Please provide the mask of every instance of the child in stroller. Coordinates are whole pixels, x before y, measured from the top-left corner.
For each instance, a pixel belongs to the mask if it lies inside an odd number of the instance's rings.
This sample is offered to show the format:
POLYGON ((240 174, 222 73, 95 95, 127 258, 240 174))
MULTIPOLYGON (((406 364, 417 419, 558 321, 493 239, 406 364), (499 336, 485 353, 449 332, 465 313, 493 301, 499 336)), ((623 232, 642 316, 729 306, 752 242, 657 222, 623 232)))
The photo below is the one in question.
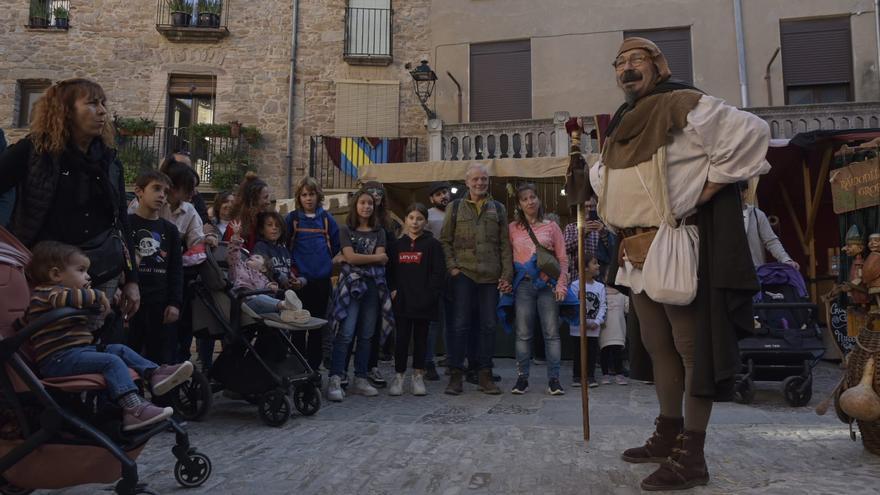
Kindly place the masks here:
MULTIPOLYGON (((40 372, 46 378, 60 377, 88 373, 101 373, 106 380, 111 398, 121 406, 123 411, 123 431, 140 429, 167 419, 174 412, 171 407, 157 407, 137 394, 138 388, 129 374, 129 366, 149 383, 154 394, 158 396, 166 393, 189 378, 193 370, 192 364, 187 361, 177 365, 158 365, 142 357, 125 345, 111 344, 100 350, 92 343, 95 317, 83 317, 79 316, 61 320, 35 333, 31 338, 40 372)), ((104 293, 90 288, 89 260, 79 248, 54 241, 43 241, 34 248, 33 257, 27 269, 31 280, 36 286, 23 321, 26 325, 52 309, 66 307, 81 309, 99 305, 106 316, 110 311, 110 304, 104 293)))
MULTIPOLYGON (((279 287, 278 283, 269 280, 270 262, 262 254, 253 254, 242 260, 242 250, 241 225, 240 221, 234 221, 229 224, 232 233, 227 252, 227 260, 229 268, 229 276, 233 284, 233 290, 249 290, 253 291, 268 290, 277 291, 279 287)), ((287 289, 284 293, 284 301, 267 294, 259 294, 248 296, 245 300, 245 304, 256 313, 263 316, 279 313, 281 321, 299 323, 307 322, 310 318, 310 314, 302 308, 302 304, 295 292, 287 289)))

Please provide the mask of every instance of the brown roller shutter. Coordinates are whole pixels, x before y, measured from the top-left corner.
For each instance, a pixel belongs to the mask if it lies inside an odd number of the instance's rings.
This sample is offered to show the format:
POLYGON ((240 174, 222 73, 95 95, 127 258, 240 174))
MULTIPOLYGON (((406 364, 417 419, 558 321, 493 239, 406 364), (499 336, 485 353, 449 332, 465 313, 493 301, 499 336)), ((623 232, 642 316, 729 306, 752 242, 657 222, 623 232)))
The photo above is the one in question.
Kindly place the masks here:
POLYGON ((625 31, 624 38, 633 37, 640 37, 650 40, 655 43, 665 56, 672 72, 672 79, 678 80, 693 84, 693 71, 690 27, 655 30, 625 31))
POLYGON ((530 40, 476 44, 471 45, 470 56, 470 118, 471 122, 522 119, 532 119, 531 106, 532 102, 531 91, 531 61, 530 40))
POLYGON ((826 84, 851 84, 853 71, 850 26, 849 16, 791 21, 780 21, 783 74, 785 86, 808 86, 826 84))
POLYGON ((211 75, 170 74, 168 94, 172 95, 187 96, 191 94, 195 96, 215 96, 216 88, 216 77, 211 75))

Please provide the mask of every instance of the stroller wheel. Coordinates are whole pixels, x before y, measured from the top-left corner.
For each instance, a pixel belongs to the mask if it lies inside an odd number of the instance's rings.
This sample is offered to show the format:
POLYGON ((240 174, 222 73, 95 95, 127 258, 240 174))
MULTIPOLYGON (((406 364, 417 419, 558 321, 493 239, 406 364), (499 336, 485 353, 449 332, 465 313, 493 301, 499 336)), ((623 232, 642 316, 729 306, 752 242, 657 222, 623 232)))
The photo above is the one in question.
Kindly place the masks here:
POLYGON ((0 477, 0 494, 5 495, 26 495, 31 493, 35 490, 21 488, 12 484, 5 480, 5 478, 0 477))
POLYGON ((193 488, 202 485, 210 476, 212 472, 212 465, 210 459, 202 453, 194 452, 189 455, 189 462, 185 463, 179 460, 175 463, 174 474, 175 479, 182 487, 189 488, 193 488))
POLYGON ((282 389, 275 389, 267 392, 262 396, 258 407, 259 415, 267 425, 276 427, 284 425, 291 415, 293 409, 290 397, 282 389))
POLYGON ((755 394, 755 389, 754 382, 748 378, 743 380, 737 380, 734 389, 734 401, 741 404, 750 404, 754 400, 755 394))
POLYGON ((305 416, 309 416, 313 415, 320 409, 321 405, 320 391, 314 383, 310 382, 305 384, 297 386, 294 391, 293 398, 293 403, 298 412, 305 416))
POLYGON ((177 387, 168 394, 170 404, 179 415, 186 420, 191 421, 196 421, 202 419, 207 413, 210 408, 213 397, 213 393, 210 382, 206 376, 198 371, 194 371, 190 380, 177 387))
POLYGON ((793 407, 801 407, 808 404, 812 395, 812 376, 805 378, 799 375, 787 377, 783 382, 782 387, 784 396, 787 403, 793 407))

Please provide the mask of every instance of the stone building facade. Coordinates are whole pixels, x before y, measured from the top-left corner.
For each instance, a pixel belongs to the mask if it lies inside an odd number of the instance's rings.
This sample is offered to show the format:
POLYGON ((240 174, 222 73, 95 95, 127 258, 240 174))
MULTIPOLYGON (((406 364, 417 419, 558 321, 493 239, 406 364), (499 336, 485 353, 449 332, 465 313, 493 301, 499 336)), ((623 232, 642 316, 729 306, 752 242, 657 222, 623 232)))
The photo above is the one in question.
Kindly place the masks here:
POLYGON ((288 166, 288 145, 287 140, 294 1, 280 0, 245 1, 223 0, 222 24, 229 30, 213 39, 193 41, 173 41, 174 35, 157 29, 166 2, 154 0, 69 0, 69 29, 35 29, 28 14, 33 0, 3 0, 0 12, 0 123, 11 143, 24 136, 28 128, 19 125, 29 85, 60 81, 72 77, 85 77, 97 81, 107 90, 109 111, 121 117, 147 117, 162 126, 171 124, 169 85, 173 77, 214 76, 212 120, 217 124, 235 120, 258 128, 264 136, 263 146, 253 151, 260 174, 268 180, 278 198, 287 197, 289 184, 308 171, 310 136, 335 133, 336 89, 338 81, 360 82, 379 81, 398 83, 398 135, 376 137, 424 136, 425 115, 413 93, 411 79, 403 65, 428 56, 426 29, 430 7, 429 0, 394 1, 393 24, 389 25, 393 41, 393 57, 386 65, 368 66, 350 64, 343 57, 346 34, 346 9, 350 0, 300 1, 295 85, 292 171, 288 166))

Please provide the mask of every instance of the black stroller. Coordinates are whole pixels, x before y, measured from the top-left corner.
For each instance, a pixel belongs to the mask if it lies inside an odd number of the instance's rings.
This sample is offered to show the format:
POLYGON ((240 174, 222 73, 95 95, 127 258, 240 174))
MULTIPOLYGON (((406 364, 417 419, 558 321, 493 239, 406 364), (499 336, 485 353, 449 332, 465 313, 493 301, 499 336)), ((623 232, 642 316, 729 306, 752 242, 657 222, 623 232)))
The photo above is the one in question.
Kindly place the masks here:
POLYGON ((794 408, 807 405, 812 397, 812 370, 826 352, 818 319, 818 307, 807 299, 804 281, 799 272, 792 267, 781 263, 771 263, 759 267, 757 271, 762 290, 755 296, 755 327, 753 333, 740 339, 738 344, 744 373, 737 377, 735 388, 735 401, 744 404, 752 403, 755 395, 755 381, 769 381, 782 382, 782 392, 787 403, 794 408))
POLYGON ((31 253, 4 229, 0 228, 0 360, 4 368, 0 378, 0 494, 25 494, 37 489, 55 489, 90 483, 109 483, 119 480, 115 487, 116 494, 154 494, 139 480, 136 459, 151 438, 170 429, 176 434, 176 445, 170 450, 177 460, 174 470, 175 479, 184 487, 199 487, 210 477, 212 470, 210 458, 191 447, 186 431, 173 418, 146 429, 129 432, 122 431, 121 408, 102 397, 107 385, 102 374, 88 374, 40 380, 32 368, 31 335, 62 318, 88 314, 90 310, 54 309, 21 329, 16 322, 28 306, 30 292, 23 270, 31 253))
POLYGON ((293 407, 306 417, 315 414, 321 407, 320 389, 321 376, 309 366, 307 361, 291 341, 290 332, 307 330, 323 326, 327 321, 313 317, 307 324, 298 325, 254 313, 244 302, 245 297, 273 291, 234 292, 226 276, 226 244, 222 243, 216 248, 207 250, 207 260, 200 265, 200 273, 194 287, 193 316, 195 336, 222 340, 223 349, 210 370, 213 391, 228 390, 227 396, 236 397, 258 406, 259 415, 265 423, 271 426, 281 426, 290 418, 293 407))

